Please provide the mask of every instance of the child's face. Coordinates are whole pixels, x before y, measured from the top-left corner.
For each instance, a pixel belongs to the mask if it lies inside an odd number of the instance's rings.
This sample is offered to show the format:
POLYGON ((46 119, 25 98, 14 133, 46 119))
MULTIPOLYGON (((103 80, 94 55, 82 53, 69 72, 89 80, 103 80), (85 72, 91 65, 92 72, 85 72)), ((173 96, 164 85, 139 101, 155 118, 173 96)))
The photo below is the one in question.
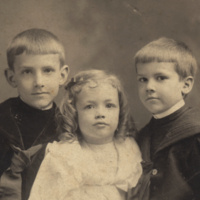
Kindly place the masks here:
POLYGON ((22 54, 15 57, 14 67, 14 71, 10 72, 11 74, 10 79, 12 79, 13 87, 17 87, 20 96, 24 102, 33 107, 39 109, 51 109, 53 101, 57 94, 59 89, 60 85, 64 84, 67 78, 67 65, 60 69, 60 65, 59 54, 32 55, 22 54))
POLYGON ((139 95, 140 99, 144 105, 150 112, 154 114, 158 114, 163 112, 169 109, 183 98, 182 93, 185 83, 181 80, 174 67, 174 63, 163 62, 157 63, 159 62, 153 62, 149 63, 143 63, 145 64, 139 63, 137 66, 137 73, 138 85, 139 95))
POLYGON ((83 86, 82 90, 78 95, 77 100, 76 107, 78 114, 78 121, 80 129, 84 139, 89 143, 98 144, 110 143, 113 139, 116 128, 117 129, 119 118, 119 110, 120 112, 118 94, 118 90, 108 83, 100 83, 97 87, 93 88, 88 87, 87 84, 83 86))

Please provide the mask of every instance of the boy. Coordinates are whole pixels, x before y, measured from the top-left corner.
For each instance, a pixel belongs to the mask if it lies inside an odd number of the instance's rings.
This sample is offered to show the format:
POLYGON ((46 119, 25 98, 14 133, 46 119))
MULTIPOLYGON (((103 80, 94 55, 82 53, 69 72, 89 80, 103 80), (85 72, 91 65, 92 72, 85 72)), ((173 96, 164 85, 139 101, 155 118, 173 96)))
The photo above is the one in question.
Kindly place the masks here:
POLYGON ((30 29, 19 34, 13 39, 7 50, 7 58, 9 68, 5 70, 5 75, 10 85, 18 90, 19 97, 8 99, 0 105, 0 140, 1 144, 0 151, 0 199, 28 199, 30 190, 40 165, 44 156, 45 147, 47 143, 57 139, 56 132, 56 128, 54 120, 56 106, 53 101, 57 94, 59 89, 66 81, 68 74, 68 67, 65 63, 65 53, 62 45, 56 36, 46 30, 38 29, 30 29))
POLYGON ((137 140, 141 149, 143 160, 143 169, 144 173, 141 179, 141 183, 139 191, 140 193, 139 197, 143 200, 195 200, 200 199, 200 113, 198 109, 186 107, 184 100, 187 95, 192 89, 197 68, 197 64, 195 59, 191 52, 185 44, 166 38, 161 38, 150 43, 137 52, 135 56, 135 64, 137 73, 139 97, 146 108, 151 112, 153 116, 149 123, 140 131, 137 140))

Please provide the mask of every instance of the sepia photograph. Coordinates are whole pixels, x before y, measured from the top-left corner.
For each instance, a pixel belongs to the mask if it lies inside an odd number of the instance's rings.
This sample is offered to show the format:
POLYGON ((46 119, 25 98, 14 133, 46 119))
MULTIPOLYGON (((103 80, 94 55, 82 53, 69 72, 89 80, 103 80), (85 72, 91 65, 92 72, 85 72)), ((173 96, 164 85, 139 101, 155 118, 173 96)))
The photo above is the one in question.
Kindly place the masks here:
POLYGON ((195 0, 40 0, 0 0, 0 162, 0 200, 200 200, 200 55, 200 1, 195 0))

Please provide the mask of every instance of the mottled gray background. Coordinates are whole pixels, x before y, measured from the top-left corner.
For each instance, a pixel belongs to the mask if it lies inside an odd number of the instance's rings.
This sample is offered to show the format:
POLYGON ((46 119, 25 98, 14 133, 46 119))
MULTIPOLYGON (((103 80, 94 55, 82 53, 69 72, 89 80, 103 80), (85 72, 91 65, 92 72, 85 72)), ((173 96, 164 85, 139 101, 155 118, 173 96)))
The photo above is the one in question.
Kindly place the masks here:
MULTIPOLYGON (((66 50, 66 63, 70 66, 71 70, 70 78, 79 70, 90 68, 107 69, 120 76, 128 95, 133 116, 138 127, 139 128, 148 122, 150 115, 140 102, 138 97, 135 76, 135 70, 133 64, 133 56, 140 48, 149 42, 162 36, 169 37, 183 41, 192 49, 199 63, 200 60, 199 56, 200 50, 200 0, 0 0, 0 86, 0 103, 11 96, 17 96, 17 91, 9 86, 4 77, 4 70, 7 66, 6 55, 6 49, 9 42, 16 34, 27 29, 34 28, 41 28, 46 29, 56 34, 63 43, 66 50)), ((200 95, 199 76, 198 72, 195 85, 193 90, 187 99, 187 104, 200 107, 200 95)), ((56 101, 58 103, 63 93, 63 90, 61 90, 56 101)))

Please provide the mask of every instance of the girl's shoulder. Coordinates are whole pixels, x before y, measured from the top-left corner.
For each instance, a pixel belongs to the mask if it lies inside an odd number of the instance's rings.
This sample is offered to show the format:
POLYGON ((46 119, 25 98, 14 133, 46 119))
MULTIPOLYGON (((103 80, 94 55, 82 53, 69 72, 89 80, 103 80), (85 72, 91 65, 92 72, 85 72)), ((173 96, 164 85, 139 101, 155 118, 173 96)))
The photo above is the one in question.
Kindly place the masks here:
POLYGON ((130 137, 126 137, 122 142, 117 142, 115 143, 119 158, 118 165, 118 178, 123 181, 123 184, 125 188, 131 187, 135 187, 142 173, 141 160, 142 162, 141 154, 138 146, 134 138, 130 137), (128 185, 128 186, 126 185, 127 183, 128 185))
POLYGON ((67 155, 70 154, 75 151, 77 151, 81 149, 81 147, 78 141, 79 140, 69 141, 65 140, 67 141, 58 141, 60 142, 55 141, 52 143, 48 143, 47 147, 46 148, 46 154, 50 154, 55 156, 57 155, 63 157, 69 156, 67 155))
POLYGON ((139 147, 137 143, 133 137, 126 137, 125 139, 117 141, 116 139, 116 143, 115 141, 116 145, 120 146, 125 149, 128 149, 137 153, 138 153, 140 152, 139 147))
POLYGON ((133 160, 133 162, 136 162, 136 160, 139 164, 142 161, 141 154, 140 150, 137 144, 137 143, 134 138, 130 137, 126 137, 122 142, 118 141, 115 142, 115 145, 118 151, 119 155, 120 155, 128 160, 133 160))

